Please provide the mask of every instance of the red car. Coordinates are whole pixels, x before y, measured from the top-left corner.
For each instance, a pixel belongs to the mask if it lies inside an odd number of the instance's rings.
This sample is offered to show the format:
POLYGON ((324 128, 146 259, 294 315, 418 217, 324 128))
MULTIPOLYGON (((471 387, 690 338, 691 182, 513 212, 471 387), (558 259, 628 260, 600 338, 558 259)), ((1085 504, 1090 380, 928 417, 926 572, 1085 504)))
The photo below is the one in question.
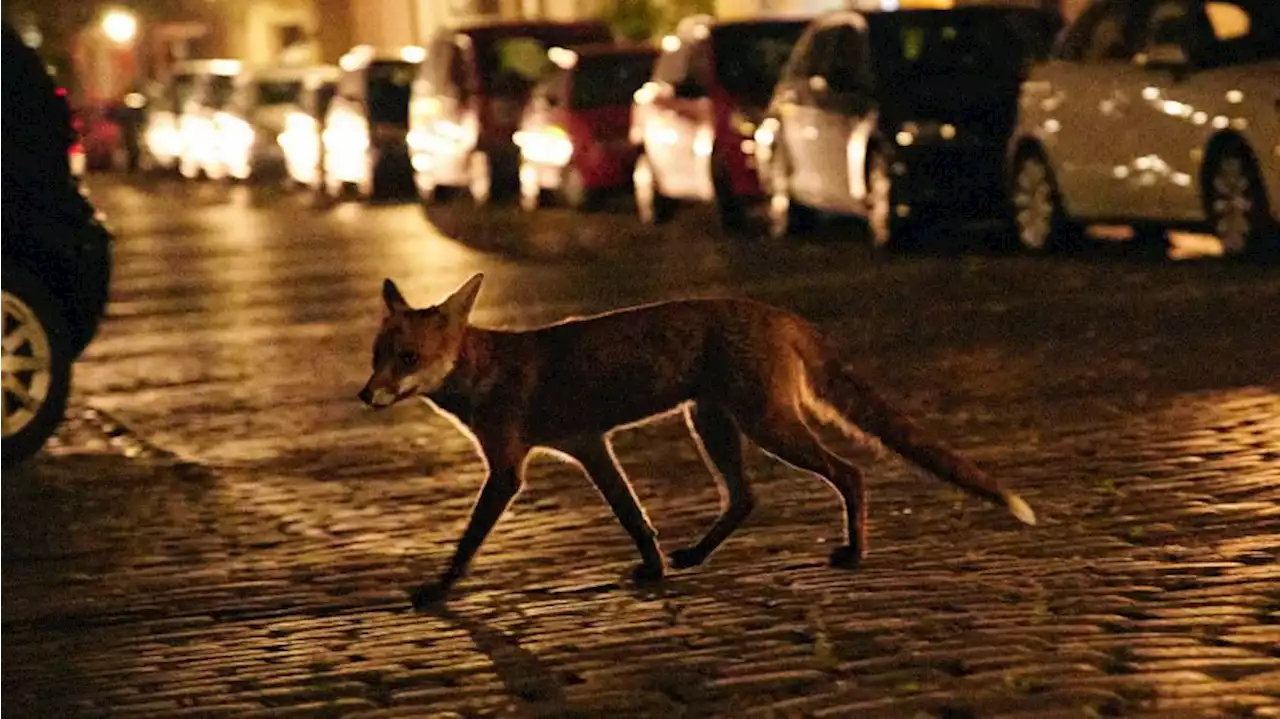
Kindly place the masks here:
POLYGON ((564 204, 575 209, 585 206, 604 192, 628 184, 638 150, 628 139, 632 96, 649 79, 657 52, 648 46, 621 46, 610 44, 593 44, 573 48, 554 47, 547 54, 555 68, 535 89, 513 140, 520 149, 519 176, 520 204, 523 209, 536 210, 544 191, 555 191, 564 204))
POLYGON ((723 22, 701 15, 683 19, 674 34, 664 37, 652 78, 635 95, 632 140, 644 148, 633 173, 637 212, 644 223, 662 222, 670 216, 677 201, 714 202, 723 228, 734 232, 744 227, 748 206, 763 197, 754 164, 754 134, 794 45, 812 18, 756 18, 723 22))

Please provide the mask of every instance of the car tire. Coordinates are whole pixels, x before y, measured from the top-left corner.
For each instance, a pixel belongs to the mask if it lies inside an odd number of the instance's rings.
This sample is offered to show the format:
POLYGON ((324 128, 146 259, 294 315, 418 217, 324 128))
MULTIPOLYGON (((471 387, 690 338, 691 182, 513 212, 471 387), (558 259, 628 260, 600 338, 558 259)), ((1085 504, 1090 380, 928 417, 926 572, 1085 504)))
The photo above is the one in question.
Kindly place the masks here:
POLYGON ((746 208, 743 199, 734 194, 730 177, 727 167, 721 162, 714 162, 712 169, 712 176, 717 217, 722 231, 735 234, 744 232, 748 225, 746 208))
POLYGON ((1204 174, 1204 202, 1210 230, 1221 240, 1224 255, 1259 260, 1276 258, 1280 253, 1280 240, 1267 203, 1267 196, 1256 161, 1247 148, 1239 144, 1231 144, 1216 152, 1210 162, 1206 163, 1204 174))
POLYGON ((521 210, 527 212, 534 212, 540 207, 542 191, 537 174, 537 168, 521 160, 518 172, 518 205, 521 210))
POLYGON ((633 191, 638 217, 643 224, 650 225, 665 223, 673 217, 675 209, 675 201, 662 193, 650 162, 645 154, 641 154, 637 160, 633 172, 633 191))
POLYGON ((560 188, 557 194, 559 200, 565 207, 578 211, 585 211, 591 209, 594 205, 595 196, 591 189, 587 187, 585 179, 580 170, 571 163, 564 168, 562 172, 560 188))
POLYGON ((1081 228, 1067 218, 1055 177, 1045 157, 1039 152, 1032 151, 1020 154, 1015 161, 1011 178, 1010 201, 1012 208, 1016 240, 1022 250, 1034 253, 1059 252, 1074 249, 1080 242, 1081 228))
POLYGON ((56 430, 64 415, 71 382, 71 363, 68 350, 68 328, 58 303, 39 279, 8 261, 3 268, 3 445, 2 456, 5 469, 21 463, 39 451, 56 430))
POLYGON ((779 240, 811 230, 816 223, 817 215, 815 210, 794 200, 790 191, 790 163, 781 150, 775 152, 770 162, 768 195, 766 212, 767 222, 767 233, 770 239, 779 240))

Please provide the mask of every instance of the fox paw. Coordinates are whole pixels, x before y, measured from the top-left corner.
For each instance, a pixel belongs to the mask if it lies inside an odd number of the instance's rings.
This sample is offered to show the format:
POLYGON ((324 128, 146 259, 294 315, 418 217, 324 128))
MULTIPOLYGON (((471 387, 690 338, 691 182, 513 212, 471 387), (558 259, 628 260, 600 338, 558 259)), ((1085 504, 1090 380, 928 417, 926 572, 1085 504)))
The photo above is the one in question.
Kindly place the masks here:
POLYGON ((634 582, 641 584, 660 582, 664 577, 666 569, 663 566, 646 563, 642 563, 634 568, 632 572, 632 578, 634 582))
POLYGON ((437 582, 419 585, 408 592, 413 606, 416 610, 421 611, 440 604, 447 598, 450 589, 449 585, 437 582))
POLYGON ((835 568, 846 569, 857 569, 865 555, 858 546, 844 545, 836 548, 829 554, 829 565, 835 568))
POLYGON ((691 547, 676 550, 670 553, 669 558, 671 567, 677 569, 685 569, 697 566, 703 563, 706 557, 695 548, 691 547))

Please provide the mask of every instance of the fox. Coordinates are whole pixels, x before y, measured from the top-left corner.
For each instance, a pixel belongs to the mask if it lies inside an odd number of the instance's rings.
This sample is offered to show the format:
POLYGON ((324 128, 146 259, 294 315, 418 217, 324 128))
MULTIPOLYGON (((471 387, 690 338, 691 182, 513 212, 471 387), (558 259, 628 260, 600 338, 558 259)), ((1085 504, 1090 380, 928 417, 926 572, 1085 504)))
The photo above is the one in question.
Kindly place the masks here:
POLYGON ((641 560, 631 574, 637 584, 662 580, 669 569, 687 569, 703 564, 750 515, 758 500, 743 470, 744 441, 749 440, 780 461, 825 480, 841 500, 844 542, 829 553, 831 567, 856 569, 868 553, 868 496, 862 471, 821 442, 813 426, 833 426, 857 443, 871 437, 929 472, 978 497, 1004 507, 1026 525, 1036 525, 1036 515, 1026 501, 926 431, 841 360, 837 347, 806 319, 782 308, 745 297, 681 299, 634 306, 522 330, 483 328, 469 322, 484 276, 477 272, 438 304, 412 308, 390 277, 383 281, 384 312, 372 346, 372 372, 357 399, 379 411, 409 398, 421 398, 470 437, 485 468, 485 478, 450 562, 437 579, 408 590, 414 608, 422 609, 446 600, 499 520, 523 487, 526 462, 535 449, 548 451, 579 467, 604 499, 638 550, 641 560), (681 412, 702 458, 721 489, 721 510, 700 540, 667 555, 611 446, 613 432, 681 412))

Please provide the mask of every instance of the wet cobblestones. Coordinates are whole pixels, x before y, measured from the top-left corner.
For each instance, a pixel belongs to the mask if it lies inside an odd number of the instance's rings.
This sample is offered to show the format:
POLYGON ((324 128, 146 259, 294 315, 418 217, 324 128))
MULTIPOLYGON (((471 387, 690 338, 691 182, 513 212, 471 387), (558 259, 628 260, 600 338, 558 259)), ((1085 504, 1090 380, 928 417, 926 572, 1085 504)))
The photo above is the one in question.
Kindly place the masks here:
MULTIPOLYGON (((3 503, 3 712, 10 716, 697 717, 1280 717, 1280 393, 1262 357, 1280 357, 1278 318, 1244 311, 1280 298, 1280 280, 1230 268, 1120 267, 1106 260, 1071 266, 997 259, 915 258, 878 263, 840 246, 803 247, 772 262, 729 258, 743 290, 806 310, 931 427, 1021 491, 1043 520, 1031 529, 890 457, 870 463, 872 554, 856 573, 831 570, 824 560, 841 521, 826 486, 752 451, 748 461, 761 503, 744 527, 701 569, 675 573, 659 587, 637 588, 625 578, 635 552, 603 502, 574 470, 546 459, 533 462, 527 489, 498 527, 447 610, 415 614, 402 590, 438 571, 460 532, 481 476, 469 446, 448 423, 415 406, 367 414, 353 400, 366 366, 377 276, 397 260, 423 291, 453 282, 459 255, 515 276, 509 260, 476 258, 446 246, 432 265, 387 232, 417 211, 392 207, 367 211, 371 248, 352 256, 343 215, 296 220, 307 242, 257 230, 277 278, 236 259, 226 275, 194 268, 195 282, 165 276, 165 259, 237 258, 202 214, 180 222, 154 211, 123 218, 135 238, 122 245, 114 316, 79 368, 75 405, 57 443, 28 468, 5 476, 3 503), (1172 348, 1164 308, 1182 306, 1192 322, 1208 311, 1224 319, 1172 348), (844 268, 798 279, 797 268, 860 259, 844 268), (304 289, 337 272, 352 274, 327 293, 304 289), (1038 304, 1008 289, 1044 285, 1038 304), (1211 361, 1198 352, 1210 346, 1237 350, 1211 361)), ((697 538, 713 519, 720 497, 679 421, 666 421, 618 435, 615 445, 669 551, 697 538)), ((480 308, 490 317, 528 319, 661 295, 665 281, 600 292, 569 310, 598 266, 530 267, 535 289, 480 308)), ((689 285, 705 289, 725 281, 717 266, 685 256, 689 285)), ((107 204, 135 208, 151 202, 114 187, 107 204)))

